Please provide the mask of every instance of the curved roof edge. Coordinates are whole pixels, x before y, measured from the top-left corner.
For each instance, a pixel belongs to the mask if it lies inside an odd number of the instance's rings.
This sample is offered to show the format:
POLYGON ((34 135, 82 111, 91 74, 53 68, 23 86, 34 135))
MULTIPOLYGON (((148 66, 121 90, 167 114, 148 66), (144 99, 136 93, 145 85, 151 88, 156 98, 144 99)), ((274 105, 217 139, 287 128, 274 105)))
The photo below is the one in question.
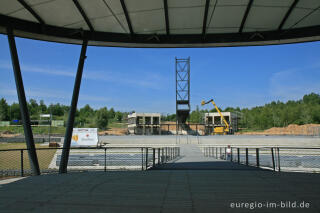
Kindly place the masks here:
POLYGON ((14 35, 20 37, 54 42, 74 44, 81 44, 85 35, 89 40, 88 45, 93 46, 127 47, 152 48, 180 48, 185 47, 189 48, 212 47, 254 46, 265 45, 272 45, 304 42, 319 41, 320 39, 320 26, 308 27, 277 31, 269 31, 238 33, 212 34, 208 34, 204 37, 198 34, 173 34, 168 36, 163 34, 159 35, 155 35, 136 34, 133 36, 126 34, 118 33, 96 32, 46 25, 1 15, 0 16, 0 33, 7 34, 6 27, 11 27, 14 31, 14 35))

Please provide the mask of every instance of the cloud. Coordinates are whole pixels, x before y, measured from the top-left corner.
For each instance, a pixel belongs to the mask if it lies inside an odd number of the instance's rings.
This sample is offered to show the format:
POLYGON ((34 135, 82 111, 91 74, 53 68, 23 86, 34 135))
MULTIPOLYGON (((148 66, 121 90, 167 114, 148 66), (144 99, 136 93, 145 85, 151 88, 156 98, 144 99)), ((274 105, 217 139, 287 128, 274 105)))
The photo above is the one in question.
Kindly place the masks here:
MULTIPOLYGON (((123 74, 120 72, 112 72, 104 70, 95 71, 84 69, 83 75, 83 79, 84 79, 109 82, 117 84, 133 86, 136 87, 136 86, 145 88, 154 89, 160 89, 163 87, 159 83, 163 77, 154 73, 144 72, 134 72, 134 74, 123 74)), ((25 72, 38 73, 50 75, 69 77, 75 77, 76 71, 68 68, 60 69, 56 68, 42 67, 31 65, 25 64, 21 64, 21 69, 25 72)), ((0 68, 12 70, 12 65, 5 61, 0 61, 0 68)))
POLYGON ((280 71, 275 73, 270 77, 269 82, 269 91, 270 95, 274 96, 280 100, 291 100, 291 99, 295 100, 300 99, 306 94, 313 92, 320 93, 320 67, 315 64, 304 68, 296 68, 280 71))
MULTIPOLYGON (((32 98, 40 100, 41 99, 48 100, 48 98, 53 99, 59 99, 67 101, 65 102, 71 101, 71 96, 72 96, 71 92, 68 93, 64 91, 42 89, 38 88, 34 88, 30 89, 26 89, 25 93, 26 93, 27 98, 32 98)), ((110 102, 112 99, 106 97, 100 96, 94 96, 80 93, 79 96, 79 101, 84 101, 105 102, 110 102)), ((0 87, 0 96, 5 97, 16 97, 17 99, 17 93, 15 89, 14 88, 4 87, 0 87)))

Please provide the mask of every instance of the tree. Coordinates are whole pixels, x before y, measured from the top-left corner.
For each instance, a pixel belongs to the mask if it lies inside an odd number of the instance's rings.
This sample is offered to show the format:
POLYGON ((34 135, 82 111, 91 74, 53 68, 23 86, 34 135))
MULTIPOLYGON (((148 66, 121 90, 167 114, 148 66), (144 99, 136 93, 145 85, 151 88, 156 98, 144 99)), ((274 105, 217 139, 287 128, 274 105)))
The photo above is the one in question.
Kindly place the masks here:
POLYGON ((39 109, 42 114, 48 113, 47 112, 47 106, 45 105, 43 100, 40 100, 39 109))
POLYGON ((96 113, 96 123, 98 127, 98 128, 102 129, 106 129, 106 128, 108 124, 108 111, 106 107, 99 109, 96 113))
POLYGON ((39 109, 37 101, 34 99, 30 99, 28 104, 29 114, 31 119, 34 120, 38 119, 39 117, 39 109))
POLYGON ((109 111, 109 117, 110 119, 114 119, 115 117, 115 112, 113 108, 112 107, 109 111))
POLYGON ((121 122, 123 117, 123 114, 119 111, 118 110, 115 114, 115 117, 118 122, 121 122))
POLYGON ((10 107, 10 120, 21 120, 20 108, 19 104, 15 103, 13 103, 10 107))
POLYGON ((2 121, 9 120, 9 106, 4 98, 3 97, 0 101, 0 120, 2 121))

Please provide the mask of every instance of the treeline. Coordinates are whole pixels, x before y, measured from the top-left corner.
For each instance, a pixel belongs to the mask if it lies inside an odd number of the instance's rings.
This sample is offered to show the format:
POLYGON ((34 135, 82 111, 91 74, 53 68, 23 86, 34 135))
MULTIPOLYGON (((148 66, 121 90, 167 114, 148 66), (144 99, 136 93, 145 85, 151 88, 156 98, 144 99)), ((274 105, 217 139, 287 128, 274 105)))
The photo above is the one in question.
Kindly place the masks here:
MULTIPOLYGON (((219 110, 224 111, 236 112, 240 115, 239 126, 241 128, 255 130, 262 130, 274 127, 283 127, 292 124, 296 124, 300 125, 313 123, 318 124, 320 123, 320 94, 311 93, 303 96, 302 100, 293 101, 291 100, 286 102, 274 101, 263 106, 259 106, 251 108, 238 108, 229 107, 219 110)), ((76 111, 75 126, 80 127, 97 127, 104 130, 110 122, 121 122, 127 118, 128 112, 124 112, 116 111, 112 108, 103 107, 99 109, 93 109, 88 104, 76 111)), ((66 121, 68 116, 69 106, 58 104, 52 104, 47 106, 42 100, 38 103, 33 98, 28 103, 28 107, 31 120, 39 120, 41 114, 52 114, 54 120, 62 120, 66 121)), ((20 109, 18 103, 12 103, 10 106, 3 97, 0 101, 0 121, 6 121, 21 120, 20 109)), ((191 123, 204 123, 203 117, 206 112, 217 112, 214 108, 210 111, 206 110, 200 110, 197 105, 196 110, 191 112, 188 121, 191 123)), ((169 114, 162 117, 162 121, 176 121, 176 114, 169 114)))
MULTIPOLYGON (((267 129, 273 127, 282 127, 287 126, 290 124, 298 124, 298 125, 314 123, 315 124, 320 124, 320 94, 311 93, 310 94, 304 95, 302 99, 295 101, 290 100, 284 103, 280 101, 274 101, 263 106, 259 106, 251 108, 238 108, 228 107, 224 109, 218 108, 222 111, 236 112, 240 115, 239 126, 241 128, 253 130, 262 130, 267 129)), ((199 110, 199 106, 195 110, 190 113, 188 121, 192 123, 203 123, 204 114, 207 112, 217 112, 214 108, 210 111, 206 110, 199 110)), ((175 121, 175 114, 165 116, 164 120, 175 121)))
MULTIPOLYGON (((126 118, 129 113, 125 112, 116 111, 111 107, 108 111, 107 107, 103 107, 99 109, 93 109, 88 104, 83 107, 77 110, 75 120, 75 126, 80 127, 97 127, 101 129, 105 129, 110 122, 122 122, 126 118)), ((53 120, 62 120, 67 121, 69 109, 70 107, 59 103, 55 104, 46 105, 42 99, 38 104, 35 99, 30 99, 28 103, 28 108, 31 120, 40 120, 40 114, 51 114, 53 120)), ((8 104, 6 100, 3 97, 0 101, 0 121, 6 121, 21 120, 20 108, 18 103, 8 104)))

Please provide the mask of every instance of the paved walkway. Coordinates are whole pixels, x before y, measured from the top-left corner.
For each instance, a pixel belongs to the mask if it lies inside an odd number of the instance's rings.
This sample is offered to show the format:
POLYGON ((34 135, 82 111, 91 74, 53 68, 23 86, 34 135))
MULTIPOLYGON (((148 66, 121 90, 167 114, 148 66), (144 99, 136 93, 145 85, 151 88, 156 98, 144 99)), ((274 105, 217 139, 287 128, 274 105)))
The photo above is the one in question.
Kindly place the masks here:
POLYGON ((48 213, 55 212, 81 213, 86 212, 131 213, 155 212, 160 213, 190 213, 197 212, 202 213, 225 212, 320 212, 320 174, 286 173, 277 173, 269 171, 227 170, 151 170, 152 171, 122 172, 92 172, 46 175, 26 178, 15 182, 0 186, 0 212, 44 212, 48 213), (309 208, 300 209, 281 208, 281 201, 306 202, 310 204, 309 208), (232 208, 233 203, 248 203, 252 205, 260 203, 264 206, 253 211, 248 208, 232 208), (266 208, 267 202, 277 203, 277 208, 266 208))
POLYGON ((216 159, 212 157, 205 157, 197 145, 189 144, 180 144, 180 156, 179 158, 162 165, 154 169, 166 169, 166 170, 170 169, 179 170, 262 170, 257 168, 238 164, 223 160, 216 159))

